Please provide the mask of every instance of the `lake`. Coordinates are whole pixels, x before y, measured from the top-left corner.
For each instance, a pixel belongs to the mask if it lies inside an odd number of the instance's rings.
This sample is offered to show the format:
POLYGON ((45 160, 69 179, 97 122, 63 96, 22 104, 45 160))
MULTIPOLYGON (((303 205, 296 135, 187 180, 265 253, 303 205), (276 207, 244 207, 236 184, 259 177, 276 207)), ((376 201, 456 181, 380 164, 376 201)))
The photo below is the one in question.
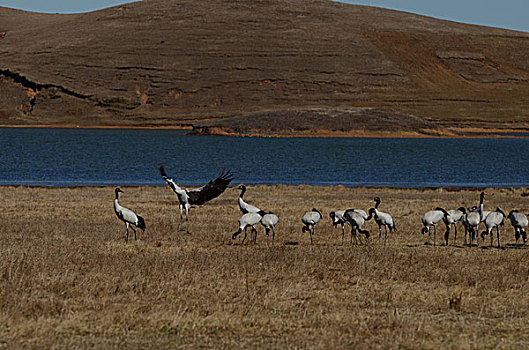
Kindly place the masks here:
POLYGON ((163 163, 169 175, 177 182, 185 186, 201 185, 216 176, 220 167, 232 169, 235 184, 292 184, 391 187, 519 187, 529 185, 529 139, 386 139, 367 138, 353 139, 331 138, 263 138, 206 136, 185 136, 183 131, 167 130, 6 128, 0 128, 0 185, 70 186, 119 185, 165 185, 157 169, 158 163, 163 163))

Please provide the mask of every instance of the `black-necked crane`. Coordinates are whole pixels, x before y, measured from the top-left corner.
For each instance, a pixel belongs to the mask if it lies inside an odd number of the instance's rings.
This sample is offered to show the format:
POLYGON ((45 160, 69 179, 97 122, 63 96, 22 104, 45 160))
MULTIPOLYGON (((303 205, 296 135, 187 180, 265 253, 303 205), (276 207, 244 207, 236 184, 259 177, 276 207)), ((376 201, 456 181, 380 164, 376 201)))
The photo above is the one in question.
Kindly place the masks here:
POLYGON ((482 211, 481 218, 481 222, 484 222, 486 218, 492 211, 482 211))
POLYGON ((251 212, 257 212, 261 211, 261 209, 254 206, 245 202, 243 199, 243 197, 246 191, 246 186, 241 184, 238 187, 241 191, 238 201, 239 207, 242 213, 245 214, 251 212))
POLYGON ((186 221, 186 232, 189 233, 189 211, 193 205, 201 205, 217 197, 224 192, 232 179, 232 174, 224 169, 220 171, 216 179, 212 180, 204 186, 193 189, 184 189, 177 185, 172 179, 168 177, 162 164, 159 164, 159 171, 166 182, 171 188, 177 196, 179 203, 180 214, 179 231, 181 226, 183 218, 183 209, 185 209, 186 221))
MULTIPOLYGON (((491 213, 491 211, 488 211, 482 210, 481 217, 481 222, 484 222, 489 213, 491 213)), ((474 206, 470 208, 469 207, 468 212, 478 212, 479 208, 478 206, 474 206)))
MULTIPOLYGON (((445 209, 438 207, 433 210, 426 212, 421 219, 421 221, 424 227, 421 229, 421 233, 424 234, 428 233, 428 239, 427 243, 429 242, 431 233, 431 228, 434 227, 433 241, 433 245, 436 246, 436 226, 440 221, 445 219, 448 213, 445 209)), ((448 245, 448 241, 446 239, 446 245, 448 245)))
MULTIPOLYGON (((457 240, 457 222, 461 221, 466 213, 466 208, 462 207, 455 209, 447 210, 448 214, 443 219, 444 222, 446 226, 445 239, 446 246, 448 243, 450 231, 450 226, 453 225, 454 229, 454 242, 458 241, 457 240)), ((465 240, 466 242, 466 238, 465 236, 465 240)))
POLYGON ((123 221, 126 225, 126 242, 128 242, 129 232, 129 226, 133 230, 135 241, 137 238, 136 231, 132 225, 133 225, 140 229, 145 230, 146 226, 143 217, 136 214, 131 210, 120 205, 118 201, 119 199, 119 192, 124 193, 120 188, 116 188, 115 191, 114 209, 116 214, 119 219, 123 221))
POLYGON ((336 211, 331 211, 329 214, 330 218, 331 216, 333 226, 335 227, 340 224, 342 231, 342 246, 344 241, 345 225, 346 222, 344 216, 346 210, 338 210, 336 211))
POLYGON ((379 197, 375 197, 374 200, 376 204, 375 207, 369 210, 369 219, 373 216, 379 228, 379 243, 381 238, 382 232, 381 227, 384 226, 385 230, 385 242, 386 244, 387 237, 388 227, 390 232, 397 231, 394 221, 391 215, 388 213, 383 212, 378 210, 381 201, 379 197))
POLYGON ((511 210, 507 217, 508 217, 515 231, 516 244, 518 247, 518 241, 521 236, 524 244, 525 244, 527 240, 527 235, 525 231, 526 227, 529 226, 529 221, 527 215, 519 212, 518 210, 511 210))
POLYGON ((490 235, 490 245, 492 248, 493 242, 493 237, 492 230, 496 227, 497 236, 497 240, 498 248, 501 248, 500 241, 500 233, 499 226, 503 226, 504 220, 506 216, 500 208, 497 208, 496 210, 489 213, 486 218, 484 222, 486 227, 486 231, 482 231, 481 236, 483 240, 486 235, 490 235))
POLYGON ((251 239, 255 244, 257 236, 257 231, 254 226, 256 224, 260 222, 262 218, 265 214, 262 210, 258 213, 247 213, 242 215, 238 222, 239 229, 232 235, 232 245, 238 235, 244 231, 244 237, 241 243, 242 246, 247 236, 247 228, 251 226, 251 235, 252 233, 251 239))
MULTIPOLYGON (((358 209, 349 209, 345 211, 344 216, 345 221, 349 223, 351 227, 351 242, 353 242, 353 236, 354 238, 354 244, 357 245, 357 231, 362 234, 365 235, 366 239, 369 239, 370 234, 368 230, 363 230, 362 228, 366 220, 370 220, 372 216, 368 216, 364 210, 358 209)), ((343 243, 343 236, 342 238, 342 245, 343 243)))
POLYGON ((321 220, 322 216, 322 214, 316 209, 314 208, 310 211, 306 212, 303 216, 301 220, 304 225, 302 229, 302 232, 310 232, 311 244, 313 244, 313 241, 315 229, 315 225, 321 220))
MULTIPOLYGON (((479 210, 478 206, 469 207, 466 213, 462 218, 461 221, 464 227, 465 231, 464 243, 466 246, 467 242, 467 233, 468 235, 469 239, 474 236, 470 236, 475 234, 474 232, 474 228, 477 218, 479 215, 479 210), (469 222, 468 219, 470 219, 473 224, 472 226, 469 222), (477 213, 471 215, 472 211, 473 212, 477 213)), ((489 211, 482 211, 481 217, 481 221, 479 222, 483 222, 488 214, 491 212, 489 211)))
POLYGON ((272 246, 275 238, 275 226, 278 222, 279 219, 278 216, 271 212, 269 212, 262 217, 260 221, 262 226, 265 228, 265 232, 267 236, 267 246, 269 243, 269 235, 271 229, 272 231, 272 246))
MULTIPOLYGON (((479 245, 479 226, 482 221, 484 216, 483 213, 483 203, 485 194, 482 191, 480 194, 480 203, 478 207, 474 210, 474 208, 465 214, 464 223, 469 231, 469 245, 472 246, 472 242, 475 235, 476 237, 478 247, 479 245)), ((465 241, 466 243, 466 238, 465 241)))

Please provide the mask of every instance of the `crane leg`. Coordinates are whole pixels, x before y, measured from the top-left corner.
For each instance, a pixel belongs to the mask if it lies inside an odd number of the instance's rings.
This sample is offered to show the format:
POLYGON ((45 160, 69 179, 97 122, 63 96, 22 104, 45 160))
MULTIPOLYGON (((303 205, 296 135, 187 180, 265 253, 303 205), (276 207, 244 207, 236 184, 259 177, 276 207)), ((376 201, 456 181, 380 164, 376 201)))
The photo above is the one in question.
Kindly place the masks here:
POLYGON ((186 218, 186 233, 190 234, 189 233, 189 210, 186 206, 185 210, 186 218))
POLYGON ((447 224, 445 233, 444 237, 445 241, 445 245, 448 246, 449 237, 450 231, 450 226, 448 225, 447 224))
POLYGON ((497 238, 498 248, 501 248, 500 241, 500 233, 499 226, 496 227, 497 231, 497 238))
POLYGON ((180 231, 181 229, 181 225, 183 221, 183 206, 181 203, 179 206, 180 218, 178 226, 178 230, 180 231))
POLYGON ((137 240, 137 236, 136 231, 133 226, 131 226, 129 227, 133 230, 134 234, 135 242, 137 240))
POLYGON ((458 222, 454 223, 454 242, 456 242, 457 238, 457 223, 458 222))
POLYGON ((242 246, 244 242, 247 237, 247 225, 244 229, 244 235, 243 239, 241 243, 242 246))
POLYGON ((312 225, 312 230, 311 232, 309 228, 309 230, 311 237, 311 244, 313 244, 313 240, 315 231, 315 225, 312 225))
POLYGON ((431 236, 431 225, 428 225, 428 234, 427 243, 430 244, 431 236))
POLYGON ((127 221, 126 226, 126 242, 128 242, 129 230, 128 232, 129 227, 129 223, 127 221))

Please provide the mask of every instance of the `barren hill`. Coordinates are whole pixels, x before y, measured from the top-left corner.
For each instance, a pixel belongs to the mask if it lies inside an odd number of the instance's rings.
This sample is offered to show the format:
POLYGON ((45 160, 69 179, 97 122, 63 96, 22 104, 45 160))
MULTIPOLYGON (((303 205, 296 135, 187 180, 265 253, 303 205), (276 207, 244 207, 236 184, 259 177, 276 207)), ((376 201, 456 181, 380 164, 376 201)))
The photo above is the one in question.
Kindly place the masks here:
POLYGON ((455 23, 401 12, 339 3, 326 0, 146 0, 90 13, 70 15, 37 14, 0 7, 0 124, 142 126, 195 125, 207 130, 224 127, 236 132, 249 133, 258 129, 265 132, 270 125, 287 132, 314 130, 375 130, 386 124, 390 130, 428 130, 457 125, 494 127, 529 121, 529 33, 455 23))

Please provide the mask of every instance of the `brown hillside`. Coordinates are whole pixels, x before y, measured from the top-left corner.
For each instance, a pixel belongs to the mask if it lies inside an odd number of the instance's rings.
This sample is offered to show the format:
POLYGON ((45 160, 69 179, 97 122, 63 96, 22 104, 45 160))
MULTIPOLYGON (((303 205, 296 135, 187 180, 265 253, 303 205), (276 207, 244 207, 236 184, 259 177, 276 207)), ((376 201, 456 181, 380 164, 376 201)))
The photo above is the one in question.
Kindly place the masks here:
POLYGON ((398 130, 409 128, 408 119, 418 131, 456 125, 498 126, 502 122, 529 121, 529 33, 454 23, 395 11, 343 4, 325 0, 201 0, 146 0, 85 14, 67 15, 34 14, 0 7, 0 124, 176 126, 182 124, 212 127, 228 126, 234 132, 247 131, 255 128, 246 117, 276 119, 281 116, 282 129, 296 132, 302 117, 318 115, 312 127, 330 130, 372 130, 393 117, 398 130))

